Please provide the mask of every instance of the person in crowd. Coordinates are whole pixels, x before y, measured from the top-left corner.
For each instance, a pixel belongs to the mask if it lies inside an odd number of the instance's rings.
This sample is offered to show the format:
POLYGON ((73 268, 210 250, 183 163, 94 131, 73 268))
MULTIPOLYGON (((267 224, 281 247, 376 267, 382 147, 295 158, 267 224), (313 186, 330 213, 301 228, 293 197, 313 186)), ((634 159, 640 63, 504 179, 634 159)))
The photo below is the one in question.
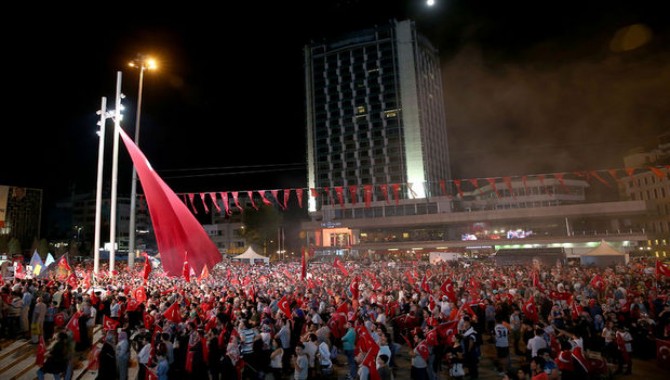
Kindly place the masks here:
POLYGON ((357 365, 354 352, 355 350, 356 337, 356 333, 355 329, 350 321, 346 321, 345 326, 346 332, 342 338, 342 342, 343 350, 347 359, 347 364, 349 369, 348 373, 347 380, 352 380, 356 378, 357 372, 357 365))
POLYGON ((127 332, 123 330, 120 330, 117 335, 117 342, 115 347, 116 367, 116 371, 119 380, 128 380, 128 370, 130 358, 130 344, 128 340, 127 332))
POLYGON ((293 380, 308 380, 308 365, 309 365, 307 356, 303 353, 304 346, 302 342, 298 342, 295 348, 295 353, 292 358, 293 374, 293 380))
POLYGON ((116 341, 115 331, 108 331, 105 335, 102 346, 98 355, 98 375, 96 376, 96 380, 115 380, 119 378, 117 374, 116 341))
POLYGON ((272 351, 270 355, 270 372, 273 374, 274 380, 283 380, 283 372, 282 368, 283 364, 282 360, 283 356, 283 350, 280 339, 274 338, 272 341, 272 351))
POLYGON ((44 374, 53 374, 54 380, 60 380, 62 375, 66 372, 69 358, 68 355, 68 338, 66 332, 59 332, 48 348, 45 357, 45 361, 42 367, 38 367, 37 374, 38 380, 44 380, 44 374))

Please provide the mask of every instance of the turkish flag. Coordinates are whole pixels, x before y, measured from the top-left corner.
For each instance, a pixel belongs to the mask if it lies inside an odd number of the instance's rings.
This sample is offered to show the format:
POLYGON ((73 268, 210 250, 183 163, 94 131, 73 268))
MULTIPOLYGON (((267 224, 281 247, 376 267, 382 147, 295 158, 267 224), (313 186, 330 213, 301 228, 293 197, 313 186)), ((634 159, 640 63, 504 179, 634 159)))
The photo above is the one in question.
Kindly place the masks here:
POLYGON ((46 346, 43 335, 39 335, 39 342, 37 348, 35 364, 39 367, 41 367, 44 365, 45 359, 46 350, 46 346))
POLYGON ((62 327, 65 323, 65 314, 62 312, 60 312, 54 315, 54 324, 59 327, 62 327))
POLYGON ((185 257, 183 267, 182 274, 185 279, 186 282, 190 282, 190 269, 189 264, 187 260, 187 255, 185 255, 185 257))
POLYGON ((656 354, 658 365, 662 368, 666 369, 670 369, 670 340, 666 340, 656 339, 656 354))
POLYGON ((126 304, 126 311, 130 311, 129 312, 137 310, 140 304, 140 302, 133 298, 132 298, 128 300, 126 304))
POLYGON ((150 259, 148 258, 148 254, 144 251, 142 255, 143 255, 145 260, 143 268, 143 273, 142 275, 145 282, 147 281, 152 270, 152 267, 150 259))
POLYGON ((147 300, 146 292, 144 288, 144 286, 141 286, 134 291, 134 296, 137 301, 141 303, 147 300))
POLYGON ((111 331, 115 330, 119 326, 120 322, 114 319, 110 318, 105 315, 103 317, 103 330, 108 331, 112 330, 111 331))
POLYGON ((428 360, 430 353, 429 347, 425 339, 424 338, 416 347, 416 349, 419 354, 424 360, 428 360))
POLYGON ((81 341, 80 340, 79 321, 79 317, 81 316, 81 312, 77 311, 70 319, 70 320, 66 326, 66 328, 72 331, 73 335, 73 339, 77 342, 81 341))
POLYGON ((357 338, 356 340, 356 344, 361 352, 365 352, 372 349, 379 351, 379 347, 365 325, 361 323, 356 329, 357 338))
POLYGON ((429 293, 431 293, 431 291, 430 287, 428 283, 427 277, 425 274, 422 279, 421 284, 420 286, 422 291, 429 293))
POLYGON ((333 263, 333 266, 339 269, 345 277, 348 276, 349 272, 346 269, 343 262, 338 258, 340 257, 336 257, 333 263))
POLYGON ((523 309, 524 315, 531 320, 536 323, 537 323, 539 318, 537 309, 534 301, 532 297, 524 304, 523 309))
POLYGON ((670 265, 662 263, 659 259, 656 262, 656 276, 658 277, 663 276, 670 277, 670 265))
POLYGON ((590 280, 590 285, 594 288, 602 292, 605 288, 605 284, 603 278, 598 274, 597 274, 590 280))
POLYGON ((437 329, 431 329, 426 335, 426 341, 429 346, 437 346, 439 342, 438 339, 438 333, 437 329))
POLYGON ((144 327, 150 331, 155 322, 155 318, 149 313, 148 314, 145 310, 143 317, 144 327))
POLYGON ((74 289, 76 289, 78 285, 78 281, 77 277, 74 272, 71 272, 69 276, 67 278, 67 283, 74 289))
POLYGON ((306 255, 306 251, 304 247, 302 248, 301 265, 301 280, 303 280, 306 278, 307 270, 306 255))
POLYGON ((279 300, 278 305, 278 307, 287 318, 292 319, 292 315, 290 305, 289 303, 286 295, 285 295, 279 300))
POLYGON ((451 280, 452 279, 447 279, 440 287, 441 292, 448 297, 448 299, 452 302, 456 302, 457 299, 453 284, 451 280))
POLYGON ((458 320, 455 320, 439 324, 436 329, 438 333, 438 337, 439 337, 441 341, 446 342, 447 345, 451 345, 454 343, 455 337, 458 332, 458 320))
POLYGON ((363 359, 362 364, 369 369, 369 380, 379 380, 381 379, 376 366, 376 358, 379 351, 379 347, 375 342, 375 346, 369 349, 367 353, 363 359))
POLYGON ((347 321, 347 317, 345 313, 336 312, 332 314, 330 318, 328 319, 327 324, 330 330, 332 335, 336 338, 340 338, 344 335, 345 331, 344 327, 347 321))
POLYGON ((360 279, 358 276, 354 278, 350 284, 349 289, 352 295, 352 299, 357 300, 358 300, 360 294, 359 293, 359 285, 360 279))
POLYGON ((183 320, 182 319, 180 312, 180 308, 178 302, 174 302, 164 313, 163 316, 167 319, 175 323, 179 323, 183 320))

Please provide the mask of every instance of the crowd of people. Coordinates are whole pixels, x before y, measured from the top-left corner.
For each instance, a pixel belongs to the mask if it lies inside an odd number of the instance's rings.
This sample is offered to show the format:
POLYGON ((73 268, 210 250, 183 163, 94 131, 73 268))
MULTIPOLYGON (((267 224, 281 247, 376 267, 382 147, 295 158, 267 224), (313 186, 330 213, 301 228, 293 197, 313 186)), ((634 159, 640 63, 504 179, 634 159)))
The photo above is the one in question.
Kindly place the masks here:
POLYGON ((659 275, 652 260, 635 259, 631 263, 603 268, 557 265, 549 267, 534 264, 497 267, 485 261, 473 261, 467 268, 457 263, 401 262, 338 259, 337 263, 277 263, 257 266, 224 261, 197 278, 167 277, 158 267, 145 277, 140 266, 130 269, 120 266, 114 275, 90 276, 90 266, 75 266, 69 275, 53 271, 43 278, 7 280, 0 290, 2 339, 27 339, 45 349, 36 374, 42 380, 47 373, 58 379, 71 380, 75 362, 88 354, 88 365, 97 369, 97 379, 127 379, 130 367, 137 366, 137 379, 302 380, 333 377, 335 366, 346 369, 348 380, 393 379, 401 348, 409 353, 412 380, 478 378, 484 343, 495 346, 493 362, 501 378, 528 379, 582 379, 600 375, 610 366, 623 375, 634 373, 632 357, 655 358, 656 339, 670 340, 670 277, 659 275), (600 367, 587 360, 589 352, 600 352, 603 359, 600 367), (97 325, 104 331, 99 342, 93 341, 97 325))

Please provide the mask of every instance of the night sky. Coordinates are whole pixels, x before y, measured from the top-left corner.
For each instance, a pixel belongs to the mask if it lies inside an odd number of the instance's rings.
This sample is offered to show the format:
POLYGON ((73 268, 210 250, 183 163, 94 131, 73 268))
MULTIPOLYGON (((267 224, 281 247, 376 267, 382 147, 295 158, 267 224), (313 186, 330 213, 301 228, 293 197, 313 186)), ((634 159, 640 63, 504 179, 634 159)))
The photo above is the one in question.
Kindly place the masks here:
MULTIPOLYGON (((160 62, 160 71, 145 73, 140 146, 156 171, 177 192, 228 191, 306 187, 303 47, 307 42, 397 19, 411 18, 440 51, 452 166, 455 179, 622 168, 622 155, 636 147, 653 143, 657 136, 670 130, 670 15, 664 1, 543 1, 439 0, 431 9, 422 1, 343 0, 339 1, 314 0, 285 2, 226 2, 203 5, 159 3, 152 6, 120 3, 79 7, 57 4, 5 14, 3 26, 5 115, 4 153, 0 184, 44 188, 46 199, 55 199, 73 190, 83 192, 95 189, 98 142, 95 132, 102 95, 113 109, 117 70, 123 70, 124 116, 122 127, 133 137, 139 75, 125 64, 139 53, 154 55, 160 62)), ((119 194, 129 194, 131 173, 128 155, 120 145, 119 194)), ((109 158, 106 165, 105 182, 111 181, 109 158)), ((108 156, 112 149, 110 137, 105 148, 108 156)))

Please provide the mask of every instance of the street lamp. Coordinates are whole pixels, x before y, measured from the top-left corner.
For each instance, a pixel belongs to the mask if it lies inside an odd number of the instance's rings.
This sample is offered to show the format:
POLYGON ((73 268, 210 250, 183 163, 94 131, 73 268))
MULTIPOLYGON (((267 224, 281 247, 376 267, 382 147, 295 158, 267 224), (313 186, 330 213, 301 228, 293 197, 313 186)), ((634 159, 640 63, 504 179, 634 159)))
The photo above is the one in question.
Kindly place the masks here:
MULTIPOLYGON (((155 60, 139 53, 134 60, 129 62, 129 66, 140 70, 139 77, 138 93, 137 108, 135 124, 135 133, 134 142, 139 148, 140 126, 140 121, 143 85, 144 70, 152 70, 157 68, 157 64, 155 60)), ((137 171, 133 164, 132 171, 131 194, 130 203, 128 257, 128 267, 133 268, 134 264, 136 229, 136 215, 137 181, 137 171)))

